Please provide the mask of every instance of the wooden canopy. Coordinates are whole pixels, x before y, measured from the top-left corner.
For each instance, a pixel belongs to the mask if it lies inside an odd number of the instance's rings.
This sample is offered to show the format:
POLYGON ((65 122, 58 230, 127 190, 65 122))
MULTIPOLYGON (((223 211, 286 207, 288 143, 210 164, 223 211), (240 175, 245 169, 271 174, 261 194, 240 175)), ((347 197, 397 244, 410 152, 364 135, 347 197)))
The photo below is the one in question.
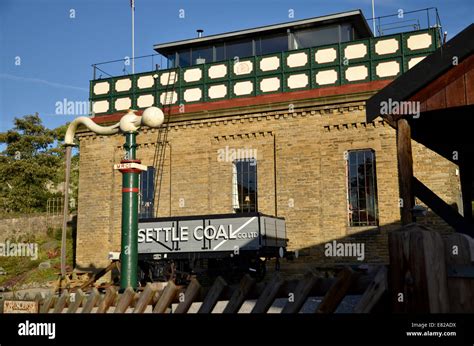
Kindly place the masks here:
POLYGON ((372 121, 380 115, 393 127, 397 130, 397 151, 400 182, 400 197, 404 203, 401 209, 401 222, 405 224, 413 221, 413 209, 415 195, 457 231, 474 235, 472 215, 472 205, 474 194, 474 135, 473 131, 474 115, 474 23, 464 30, 404 74, 395 80, 367 101, 367 123, 372 121), (412 138, 459 166, 462 198, 462 204, 457 210, 447 204, 427 187, 413 176, 411 145, 412 138))

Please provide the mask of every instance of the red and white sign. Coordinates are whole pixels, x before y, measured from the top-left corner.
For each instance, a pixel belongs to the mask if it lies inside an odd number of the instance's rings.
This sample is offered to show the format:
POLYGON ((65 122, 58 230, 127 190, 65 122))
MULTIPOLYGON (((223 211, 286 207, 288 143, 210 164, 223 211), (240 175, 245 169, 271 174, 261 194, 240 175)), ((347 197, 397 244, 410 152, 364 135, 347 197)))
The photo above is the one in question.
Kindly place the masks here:
POLYGON ((135 163, 119 163, 121 164, 116 164, 114 165, 114 169, 119 170, 132 169, 136 169, 140 170, 145 171, 147 170, 147 166, 141 164, 135 163))

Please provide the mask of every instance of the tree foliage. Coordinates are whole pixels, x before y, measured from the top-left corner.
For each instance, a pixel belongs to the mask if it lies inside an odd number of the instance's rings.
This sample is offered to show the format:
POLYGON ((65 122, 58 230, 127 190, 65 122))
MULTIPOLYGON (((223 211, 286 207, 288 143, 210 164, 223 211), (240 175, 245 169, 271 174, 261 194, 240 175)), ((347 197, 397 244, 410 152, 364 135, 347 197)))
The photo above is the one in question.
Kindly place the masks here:
MULTIPOLYGON (((64 169, 64 149, 61 144, 68 125, 53 129, 49 129, 44 126, 38 114, 15 118, 13 128, 0 134, 0 147, 4 149, 0 154, 0 214, 42 212, 46 211, 48 199, 61 197, 63 193, 64 169)), ((71 197, 75 199, 77 192, 77 169, 78 159, 77 154, 72 161, 71 197)))

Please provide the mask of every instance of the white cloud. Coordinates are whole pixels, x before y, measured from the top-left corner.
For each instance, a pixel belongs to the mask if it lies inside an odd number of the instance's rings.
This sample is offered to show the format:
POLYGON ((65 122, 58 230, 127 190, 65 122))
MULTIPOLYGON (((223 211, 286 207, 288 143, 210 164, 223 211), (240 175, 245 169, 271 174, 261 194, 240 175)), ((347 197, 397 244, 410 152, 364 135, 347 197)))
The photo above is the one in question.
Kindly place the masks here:
POLYGON ((87 92, 90 91, 86 88, 83 88, 64 84, 53 82, 47 80, 36 78, 22 77, 9 74, 1 73, 0 74, 0 78, 27 82, 31 82, 38 83, 54 87, 71 89, 76 90, 87 92))

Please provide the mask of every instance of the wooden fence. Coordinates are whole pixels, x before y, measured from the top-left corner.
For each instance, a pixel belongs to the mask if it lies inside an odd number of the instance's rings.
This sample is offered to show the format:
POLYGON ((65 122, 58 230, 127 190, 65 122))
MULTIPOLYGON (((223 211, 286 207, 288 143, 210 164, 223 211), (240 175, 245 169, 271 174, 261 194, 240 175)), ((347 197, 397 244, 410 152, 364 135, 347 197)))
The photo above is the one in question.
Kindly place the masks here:
POLYGON ((376 302, 377 292, 381 291, 373 288, 378 286, 376 280, 386 283, 386 267, 378 267, 367 273, 357 272, 348 267, 344 267, 334 278, 321 278, 309 271, 301 280, 283 280, 279 273, 275 273, 267 283, 257 283, 250 275, 245 275, 237 286, 229 286, 222 277, 218 277, 211 287, 204 288, 196 279, 192 279, 187 287, 176 286, 173 282, 163 283, 149 283, 142 291, 138 292, 128 289, 119 294, 116 288, 112 286, 106 289, 105 293, 101 293, 95 288, 86 294, 80 288, 72 293, 64 292, 59 296, 52 295, 44 298, 38 294, 35 298, 39 305, 39 313, 174 313, 188 313, 193 303, 201 303, 194 307, 194 312, 201 313, 211 313, 219 302, 225 304, 222 313, 237 313, 246 301, 253 300, 254 304, 249 313, 266 313, 277 298, 284 298, 285 303, 280 313, 295 313, 299 312, 309 297, 323 297, 313 312, 320 313, 333 313, 347 294, 363 294, 362 298, 355 308, 356 312, 369 312, 376 302))
POLYGON ((411 224, 389 234, 389 245, 390 265, 373 267, 365 272, 355 271, 348 267, 342 268, 335 277, 329 278, 318 277, 312 272, 306 273, 300 280, 283 280, 277 271, 267 283, 258 283, 247 274, 242 278, 239 285, 228 285, 222 277, 218 277, 211 287, 204 287, 194 278, 186 287, 176 286, 173 282, 148 284, 144 289, 138 292, 128 289, 119 294, 116 287, 110 286, 102 294, 95 288, 86 293, 79 289, 72 293, 64 292, 59 296, 52 295, 44 298, 39 294, 33 299, 24 296, 22 300, 37 300, 40 313, 186 313, 190 312, 211 313, 220 303, 222 313, 236 313, 240 311, 245 302, 252 301, 253 306, 248 304, 245 312, 258 313, 267 313, 277 300, 284 298, 280 313, 299 313, 309 297, 322 297, 320 303, 314 306, 313 313, 334 313, 346 295, 362 295, 352 311, 358 313, 380 312, 453 313, 474 313, 474 239, 462 234, 455 233, 444 238, 437 232, 416 224, 411 224))

